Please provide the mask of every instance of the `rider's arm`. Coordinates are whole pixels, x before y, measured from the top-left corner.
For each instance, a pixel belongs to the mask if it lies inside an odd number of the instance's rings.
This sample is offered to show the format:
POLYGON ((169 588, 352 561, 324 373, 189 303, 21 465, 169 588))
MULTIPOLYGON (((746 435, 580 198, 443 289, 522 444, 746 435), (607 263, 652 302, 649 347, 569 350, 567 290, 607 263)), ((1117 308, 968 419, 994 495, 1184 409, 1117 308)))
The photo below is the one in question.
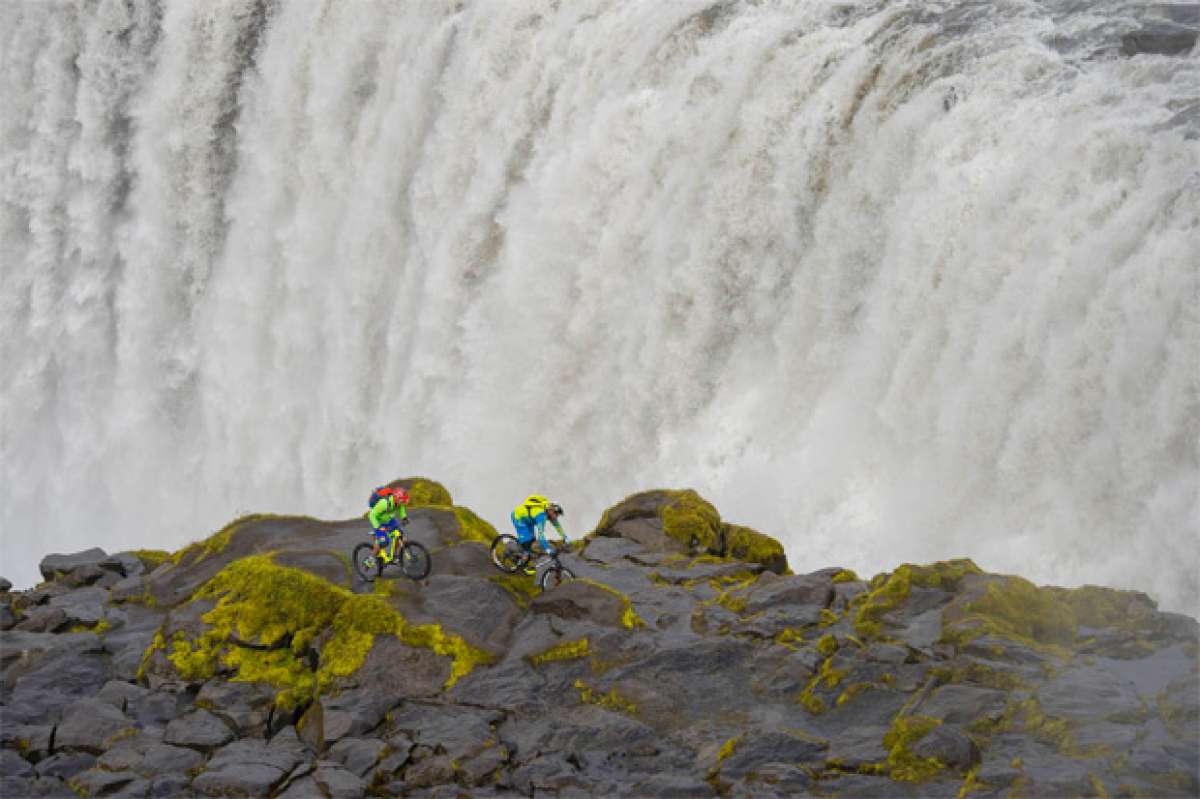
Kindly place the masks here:
POLYGON ((564 542, 567 542, 567 537, 560 523, 557 518, 550 521, 553 525, 561 538, 564 542))
POLYGON ((373 528, 378 529, 383 521, 382 517, 388 512, 388 505, 387 498, 385 497, 379 500, 371 509, 368 514, 368 520, 373 528))

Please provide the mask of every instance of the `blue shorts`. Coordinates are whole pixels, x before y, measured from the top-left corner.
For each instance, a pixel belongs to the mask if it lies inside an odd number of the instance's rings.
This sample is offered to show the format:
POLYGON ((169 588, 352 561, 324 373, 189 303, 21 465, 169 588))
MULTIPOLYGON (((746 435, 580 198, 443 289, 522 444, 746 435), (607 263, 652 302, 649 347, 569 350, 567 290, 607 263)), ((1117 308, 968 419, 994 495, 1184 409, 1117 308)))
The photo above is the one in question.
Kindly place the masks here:
POLYGON ((382 547, 387 547, 390 543, 390 534, 399 530, 399 522, 398 518, 394 518, 382 524, 374 530, 375 540, 382 547))
POLYGON ((532 517, 527 516, 519 519, 512 513, 511 519, 517 535, 518 542, 527 547, 535 540, 535 526, 532 517))

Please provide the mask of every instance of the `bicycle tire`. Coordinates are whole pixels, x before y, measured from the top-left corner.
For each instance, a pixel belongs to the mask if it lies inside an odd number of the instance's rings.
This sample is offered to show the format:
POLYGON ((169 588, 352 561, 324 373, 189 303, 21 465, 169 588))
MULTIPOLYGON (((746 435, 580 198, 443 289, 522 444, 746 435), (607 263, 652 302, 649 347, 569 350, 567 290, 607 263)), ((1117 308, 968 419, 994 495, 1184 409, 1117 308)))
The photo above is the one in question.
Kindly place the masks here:
POLYGON ((527 559, 516 537, 510 534, 500 534, 493 539, 490 546, 490 551, 493 564, 504 573, 515 574, 523 567, 527 559))
POLYGON ((395 562, 400 566, 402 572, 411 580, 418 581, 428 576, 431 570, 431 557, 423 545, 416 541, 404 543, 395 562))
POLYGON ((556 564, 546 569, 541 575, 538 580, 539 588, 542 593, 557 587, 576 578, 575 574, 567 567, 560 564, 556 564))
POLYGON ((352 551, 351 562, 355 573, 363 582, 373 582, 380 574, 382 570, 382 562, 380 558, 374 558, 373 566, 367 567, 365 560, 370 559, 373 548, 373 544, 364 542, 357 545, 352 551))

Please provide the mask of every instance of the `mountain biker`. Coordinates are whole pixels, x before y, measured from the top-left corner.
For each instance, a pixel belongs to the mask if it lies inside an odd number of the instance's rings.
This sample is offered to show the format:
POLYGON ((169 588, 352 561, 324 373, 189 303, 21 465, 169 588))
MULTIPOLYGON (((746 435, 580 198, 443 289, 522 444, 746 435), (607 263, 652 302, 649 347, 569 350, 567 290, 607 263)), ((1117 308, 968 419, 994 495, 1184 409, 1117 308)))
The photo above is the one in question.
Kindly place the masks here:
POLYGON ((531 552, 535 535, 538 542, 547 554, 553 556, 557 552, 547 541, 544 534, 544 528, 547 520, 553 525, 565 544, 568 539, 557 519, 565 513, 560 505, 549 501, 546 497, 534 494, 527 497, 511 514, 511 519, 517 534, 518 541, 526 552, 531 552))
POLYGON ((391 533, 399 531, 407 522, 407 511, 406 507, 409 502, 409 495, 401 488, 392 488, 384 487, 376 490, 373 496, 380 496, 368 512, 368 519, 374 531, 375 537, 372 554, 373 558, 378 557, 381 550, 389 544, 391 533))

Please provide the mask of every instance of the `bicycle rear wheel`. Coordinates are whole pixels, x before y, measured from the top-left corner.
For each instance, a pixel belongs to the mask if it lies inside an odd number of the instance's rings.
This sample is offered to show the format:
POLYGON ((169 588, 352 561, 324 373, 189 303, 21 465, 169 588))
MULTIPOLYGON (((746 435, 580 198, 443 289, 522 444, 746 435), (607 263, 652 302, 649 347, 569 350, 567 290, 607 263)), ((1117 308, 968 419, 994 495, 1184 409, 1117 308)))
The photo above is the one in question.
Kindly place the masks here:
POLYGON ((560 564, 554 564, 545 570, 539 578, 539 588, 543 592, 553 589, 564 583, 575 579, 575 574, 567 567, 560 564))
POLYGON ((495 537, 491 543, 490 550, 493 563, 497 568, 506 573, 515 574, 524 566, 527 559, 527 554, 521 546, 516 537, 510 534, 500 534, 495 537))
POLYGON ((415 581, 423 579, 431 572, 431 558, 424 546, 417 542, 406 542, 398 554, 396 561, 400 566, 405 576, 415 581))
POLYGON ((359 578, 366 582, 372 582, 378 577, 382 570, 382 561, 378 558, 372 556, 373 547, 372 543, 360 543, 353 550, 351 560, 354 571, 359 578))

